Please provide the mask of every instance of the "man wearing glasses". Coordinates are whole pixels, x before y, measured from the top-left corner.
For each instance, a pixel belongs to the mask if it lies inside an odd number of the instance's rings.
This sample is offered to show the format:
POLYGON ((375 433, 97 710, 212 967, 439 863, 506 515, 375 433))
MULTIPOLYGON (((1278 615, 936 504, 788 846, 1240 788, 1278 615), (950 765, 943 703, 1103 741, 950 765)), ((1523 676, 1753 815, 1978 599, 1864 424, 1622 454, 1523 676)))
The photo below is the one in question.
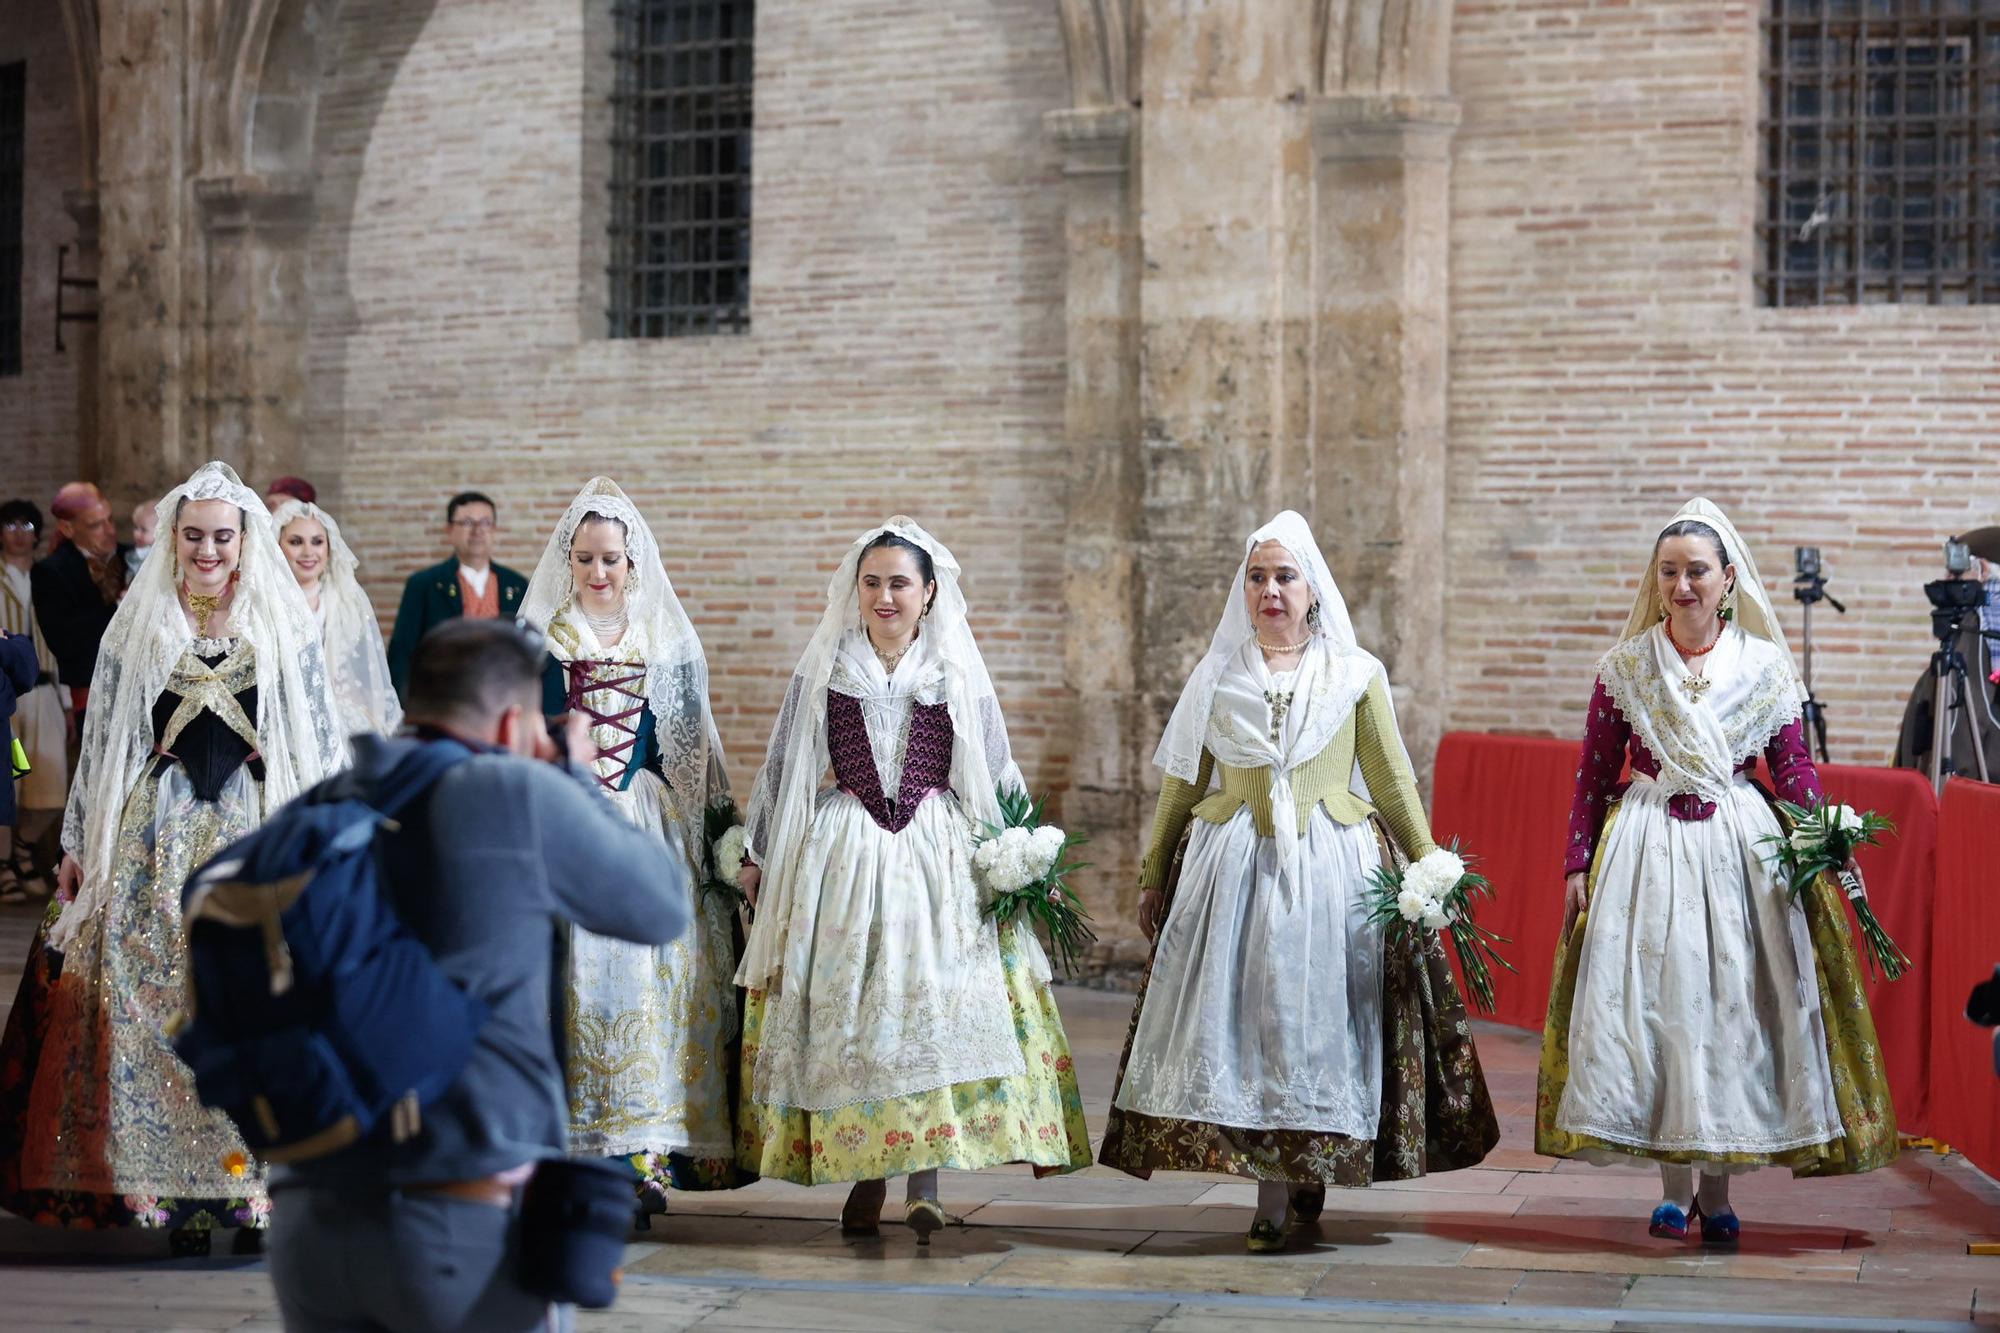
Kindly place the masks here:
POLYGON ((448 501, 445 536, 454 553, 451 559, 413 574, 406 583, 387 654, 392 680, 400 698, 405 696, 410 663, 424 634, 438 623, 457 618, 515 620, 527 585, 524 575, 493 562, 490 556, 497 527, 497 509, 491 498, 481 493, 467 490, 448 501))

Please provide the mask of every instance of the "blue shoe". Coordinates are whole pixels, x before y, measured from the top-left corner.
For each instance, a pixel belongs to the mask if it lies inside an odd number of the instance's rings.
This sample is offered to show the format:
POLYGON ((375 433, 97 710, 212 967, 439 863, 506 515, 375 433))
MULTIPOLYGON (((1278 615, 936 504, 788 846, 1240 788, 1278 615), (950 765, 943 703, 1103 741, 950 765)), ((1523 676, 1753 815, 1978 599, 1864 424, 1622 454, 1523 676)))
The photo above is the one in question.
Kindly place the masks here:
POLYGON ((1740 1236, 1740 1222, 1733 1209, 1716 1216, 1705 1216, 1697 1206, 1696 1215, 1699 1219, 1702 1243, 1706 1245, 1731 1246, 1738 1244, 1740 1236))
POLYGON ((1688 1234, 1688 1216, 1678 1205, 1663 1201, 1652 1213, 1649 1228, 1649 1234, 1659 1238, 1685 1240, 1688 1234))

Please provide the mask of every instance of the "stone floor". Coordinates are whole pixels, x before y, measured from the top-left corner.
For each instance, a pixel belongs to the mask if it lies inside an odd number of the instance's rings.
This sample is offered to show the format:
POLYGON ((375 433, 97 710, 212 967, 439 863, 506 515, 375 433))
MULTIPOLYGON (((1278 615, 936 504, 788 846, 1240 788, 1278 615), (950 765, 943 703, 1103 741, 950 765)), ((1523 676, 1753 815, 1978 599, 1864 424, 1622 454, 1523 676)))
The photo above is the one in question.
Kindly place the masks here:
MULTIPOLYGON (((1331 1198, 1325 1219, 1284 1256, 1249 1257, 1242 1248, 1253 1188, 1225 1177, 1170 1176, 1143 1183, 1101 1168, 1041 1183, 1013 1169, 944 1178, 944 1202, 966 1221, 920 1252, 899 1225, 861 1244, 842 1239, 835 1224, 844 1190, 766 1183, 719 1196, 677 1196, 674 1213, 632 1244, 618 1308, 578 1318, 579 1329, 1054 1330, 1183 1332, 1307 1327, 1610 1330, 1690 1327, 1936 1330, 2000 1326, 2000 1259, 1967 1256, 1965 1240, 2000 1235, 2000 1188, 1958 1158, 1911 1152, 1892 1168, 1859 1179, 1799 1182, 1771 1171, 1740 1180, 1733 1193, 1747 1230, 1740 1253, 1713 1253, 1650 1239, 1643 1226, 1658 1189, 1652 1172, 1557 1163, 1531 1152, 1535 1038, 1510 1029, 1482 1026, 1479 1044, 1504 1127, 1504 1143, 1481 1169, 1331 1198)), ((261 1261, 168 1261, 160 1234, 62 1235, 0 1215, 0 1328, 278 1329, 261 1261)), ((1092 991, 1061 995, 1094 1132, 1100 1130, 1130 1000, 1092 991)), ((30 926, 28 912, 0 908, 0 1003, 11 1003, 30 926)))

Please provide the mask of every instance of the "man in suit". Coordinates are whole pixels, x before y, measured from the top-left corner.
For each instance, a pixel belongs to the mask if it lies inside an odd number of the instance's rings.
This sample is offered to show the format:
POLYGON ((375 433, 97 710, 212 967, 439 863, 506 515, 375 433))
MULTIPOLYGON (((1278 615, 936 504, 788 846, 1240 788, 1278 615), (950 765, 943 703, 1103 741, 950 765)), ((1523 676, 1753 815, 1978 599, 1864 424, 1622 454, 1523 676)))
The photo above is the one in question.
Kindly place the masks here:
POLYGON ((456 617, 515 620, 528 583, 524 576, 490 560, 497 525, 497 508, 488 496, 467 490, 448 501, 445 536, 454 553, 451 559, 413 574, 406 583, 387 653, 393 685, 405 701, 410 664, 423 635, 436 625, 456 617))
POLYGON ((93 484, 74 481, 59 491, 52 507, 58 540, 54 550, 31 569, 32 601, 45 639, 56 660, 58 677, 72 692, 71 710, 80 727, 86 709, 99 643, 125 591, 128 575, 127 554, 131 548, 119 543, 111 507, 93 484))

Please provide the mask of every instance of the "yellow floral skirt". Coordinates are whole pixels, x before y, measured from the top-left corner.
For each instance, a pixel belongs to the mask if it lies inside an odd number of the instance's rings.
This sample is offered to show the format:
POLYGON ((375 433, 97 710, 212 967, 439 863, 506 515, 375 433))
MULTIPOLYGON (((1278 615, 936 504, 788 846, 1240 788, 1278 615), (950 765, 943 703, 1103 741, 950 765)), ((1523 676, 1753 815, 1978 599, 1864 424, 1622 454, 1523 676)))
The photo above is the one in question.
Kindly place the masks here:
POLYGON ((750 990, 745 999, 737 1164, 758 1174, 806 1185, 887 1178, 935 1168, 974 1170, 1010 1162, 1032 1163, 1038 1175, 1079 1169, 1092 1164, 1087 1128, 1067 1040, 1051 991, 1030 974, 1008 925, 1000 929, 1003 972, 1026 1069, 1024 1074, 964 1083, 890 1099, 816 1111, 758 1102, 750 1093, 766 1008, 765 992, 750 990))
MULTIPOLYGON (((1826 1057, 1843 1133, 1835 1139, 1774 1153, 1724 1153, 1641 1148, 1562 1130, 1555 1122, 1569 1078, 1570 1023, 1588 912, 1580 913, 1571 931, 1558 944, 1538 1072, 1535 1148, 1549 1156, 1597 1158, 1618 1155, 1678 1164, 1725 1163, 1734 1166, 1783 1166, 1800 1177, 1858 1174, 1893 1162, 1899 1147, 1891 1093, 1840 890, 1823 875, 1803 897, 1826 1038, 1826 1057)), ((1619 812, 1614 804, 1599 840, 1600 852, 1619 812)), ((1593 858, 1588 886, 1594 898, 1600 857, 1593 858)))

